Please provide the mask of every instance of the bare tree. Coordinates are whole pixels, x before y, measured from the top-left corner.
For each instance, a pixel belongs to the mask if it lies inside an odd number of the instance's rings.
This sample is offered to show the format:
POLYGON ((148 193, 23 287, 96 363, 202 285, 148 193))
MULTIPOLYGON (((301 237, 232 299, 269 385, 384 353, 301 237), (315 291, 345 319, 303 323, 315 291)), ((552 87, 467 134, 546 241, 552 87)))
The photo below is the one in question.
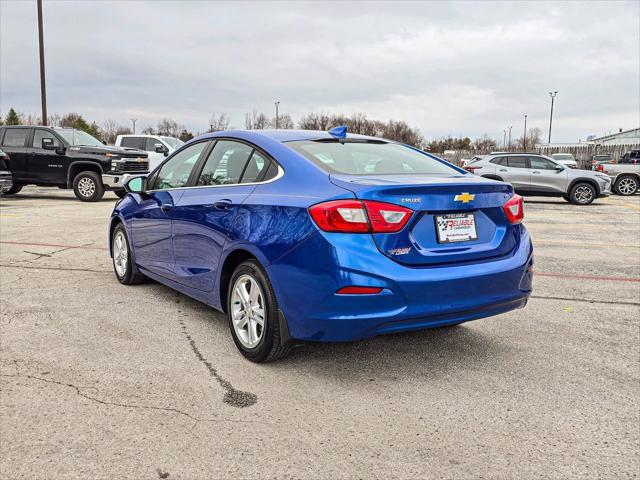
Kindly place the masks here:
POLYGON ((253 127, 252 129, 258 130, 263 129, 267 129, 271 127, 271 123, 270 119, 263 113, 261 112, 257 114, 253 120, 253 127))
POLYGON ((532 150, 535 148, 536 144, 540 144, 542 141, 542 132, 540 128, 532 128, 527 131, 526 145, 525 146, 522 136, 516 140, 516 148, 520 150, 524 150, 526 146, 526 150, 532 150))
POLYGON ((141 130, 141 134, 148 135, 154 135, 156 134, 155 130, 152 126, 148 126, 141 130))
MULTIPOLYGON (((278 128, 281 129, 291 129, 295 128, 294 123, 290 115, 288 114, 280 114, 278 117, 278 128)), ((275 120, 275 116, 271 123, 274 129, 276 124, 275 120)))
POLYGON ((230 119, 224 112, 218 115, 213 114, 209 122, 210 126, 210 131, 212 132, 219 131, 223 131, 228 129, 230 124, 230 119))
POLYGON ((184 126, 178 124, 175 120, 168 118, 163 118, 158 122, 157 129, 157 135, 164 135, 177 138, 179 137, 184 129, 184 126))
POLYGON ((53 113, 53 114, 48 115, 48 125, 51 126, 55 127, 60 126, 61 119, 61 115, 57 113, 53 113))
POLYGON ((303 116, 298 123, 298 128, 305 130, 316 130, 325 131, 329 129, 332 122, 332 118, 328 114, 318 113, 310 113, 303 116))
POLYGON ((472 142, 471 147, 475 152, 482 153, 488 153, 497 149, 497 142, 486 134, 481 137, 477 138, 472 142))
POLYGON ((106 119, 103 123, 102 133, 103 137, 103 140, 110 144, 114 144, 117 136, 117 132, 120 126, 115 120, 111 119, 106 119))

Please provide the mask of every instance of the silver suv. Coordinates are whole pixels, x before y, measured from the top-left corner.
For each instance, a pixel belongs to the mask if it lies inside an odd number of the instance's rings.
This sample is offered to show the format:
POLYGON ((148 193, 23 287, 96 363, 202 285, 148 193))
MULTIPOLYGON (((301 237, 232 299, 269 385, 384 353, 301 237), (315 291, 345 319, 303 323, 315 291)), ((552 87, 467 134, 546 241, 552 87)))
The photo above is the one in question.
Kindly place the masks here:
POLYGON ((609 196, 611 192, 611 179, 603 173, 569 168, 558 163, 548 157, 536 154, 516 153, 506 153, 477 156, 463 168, 479 176, 511 183, 517 193, 524 195, 549 196, 559 196, 570 202, 580 205, 587 205, 597 198, 609 196))

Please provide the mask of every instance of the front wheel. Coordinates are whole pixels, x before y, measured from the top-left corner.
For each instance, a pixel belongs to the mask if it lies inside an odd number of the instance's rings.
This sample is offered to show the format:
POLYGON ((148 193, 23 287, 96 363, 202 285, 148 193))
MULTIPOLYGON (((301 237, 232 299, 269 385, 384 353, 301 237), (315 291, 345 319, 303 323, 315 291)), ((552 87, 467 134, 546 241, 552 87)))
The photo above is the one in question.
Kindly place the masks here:
POLYGON ((596 197, 596 190, 594 186, 588 183, 582 182, 572 187, 570 194, 570 198, 572 203, 579 205, 588 205, 592 203, 596 197))
POLYGON ((103 197, 105 190, 100 175, 93 171, 83 171, 74 177, 73 185, 73 189, 76 196, 79 200, 86 202, 94 202, 98 201, 103 197))
POLYGON ((238 349, 248 360, 259 363, 272 361, 283 358, 290 352, 290 346, 281 344, 278 304, 270 282, 264 269, 254 260, 249 260, 241 264, 236 268, 231 277, 227 303, 227 310, 229 325, 233 339, 238 349))
POLYGON ((4 192, 3 193, 3 194, 8 195, 13 195, 18 193, 22 190, 23 186, 24 185, 18 184, 13 184, 12 187, 4 192))
POLYGON ((619 194, 624 196, 628 196, 633 195, 637 192, 639 187, 639 183, 638 179, 634 177, 629 175, 625 175, 618 178, 615 184, 614 190, 619 194))
POLYGON ((138 270, 132 255, 125 228, 122 224, 118 224, 114 229, 111 240, 112 246, 112 256, 114 271, 119 282, 125 285, 132 285, 142 283, 146 278, 138 270))

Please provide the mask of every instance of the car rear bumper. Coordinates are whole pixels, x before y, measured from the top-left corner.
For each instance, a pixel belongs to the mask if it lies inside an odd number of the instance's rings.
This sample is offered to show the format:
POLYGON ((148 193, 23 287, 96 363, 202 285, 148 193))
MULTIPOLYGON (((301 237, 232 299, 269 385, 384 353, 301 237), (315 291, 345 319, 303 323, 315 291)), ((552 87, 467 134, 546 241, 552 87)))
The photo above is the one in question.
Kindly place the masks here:
POLYGON ((525 306, 532 289, 533 250, 529 236, 523 226, 521 230, 520 242, 511 255, 495 260, 446 266, 416 268, 404 266, 381 254, 369 235, 315 234, 282 258, 267 268, 282 310, 286 317, 292 338, 319 341, 349 341, 387 333, 448 325, 499 314, 525 306), (335 292, 345 286, 372 286, 384 288, 380 293, 368 295, 340 295, 335 292))
POLYGON ((120 190, 124 189, 124 185, 129 177, 134 175, 138 175, 140 174, 124 173, 110 173, 102 175, 102 181, 104 186, 109 190, 120 190))

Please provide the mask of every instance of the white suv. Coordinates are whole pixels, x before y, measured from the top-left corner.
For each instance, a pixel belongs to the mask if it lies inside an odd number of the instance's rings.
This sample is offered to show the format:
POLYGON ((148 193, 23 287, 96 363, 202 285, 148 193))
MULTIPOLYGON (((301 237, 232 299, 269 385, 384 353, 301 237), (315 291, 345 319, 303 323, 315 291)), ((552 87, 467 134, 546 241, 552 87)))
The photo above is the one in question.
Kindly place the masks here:
POLYGON ((116 139, 115 145, 121 147, 128 147, 148 151, 149 171, 153 171, 167 156, 184 144, 181 140, 173 137, 154 135, 128 134, 126 135, 118 135, 116 139))

